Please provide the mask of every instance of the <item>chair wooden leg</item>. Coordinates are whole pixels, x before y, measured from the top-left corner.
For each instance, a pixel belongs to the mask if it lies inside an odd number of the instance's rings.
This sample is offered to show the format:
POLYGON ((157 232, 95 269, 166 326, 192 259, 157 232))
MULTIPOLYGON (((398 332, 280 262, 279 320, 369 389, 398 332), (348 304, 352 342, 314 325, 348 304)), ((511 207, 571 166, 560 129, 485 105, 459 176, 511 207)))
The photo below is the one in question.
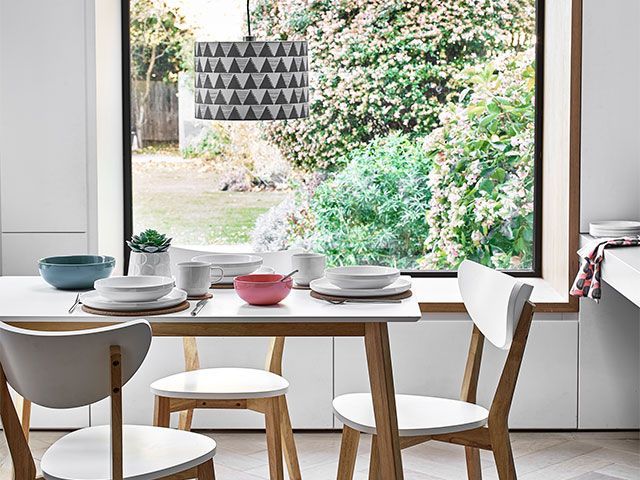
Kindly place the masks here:
POLYGON ((178 429, 186 431, 190 431, 192 425, 194 409, 190 409, 189 410, 181 411, 179 415, 178 429))
POLYGON ((482 480, 482 474, 479 449, 470 447, 465 447, 465 453, 467 469, 468 480, 482 480))
POLYGON ((209 460, 201 464, 197 468, 197 476, 198 480, 215 480, 214 465, 213 460, 209 460))
POLYGON ((370 458, 369 467, 369 480, 379 480, 381 479, 379 459, 379 455, 377 435, 373 435, 372 437, 370 458))
POLYGON ((155 397, 154 416, 154 426, 163 427, 170 427, 170 399, 165 397, 157 396, 155 397))
POLYGON ((268 457, 269 461, 270 480, 284 480, 282 442, 280 407, 280 400, 276 397, 267 401, 265 417, 268 457))
POLYGON ((287 404, 286 398, 284 395, 278 398, 280 403, 281 431, 284 456, 290 480, 301 480, 301 475, 298 457, 287 404))
POLYGON ((360 437, 360 432, 345 425, 344 424, 342 435, 337 476, 337 480, 352 480, 354 473, 357 454, 360 437))
POLYGON ((517 478, 508 430, 505 426, 500 428, 490 429, 491 441, 492 448, 499 479, 502 480, 516 480, 517 478))

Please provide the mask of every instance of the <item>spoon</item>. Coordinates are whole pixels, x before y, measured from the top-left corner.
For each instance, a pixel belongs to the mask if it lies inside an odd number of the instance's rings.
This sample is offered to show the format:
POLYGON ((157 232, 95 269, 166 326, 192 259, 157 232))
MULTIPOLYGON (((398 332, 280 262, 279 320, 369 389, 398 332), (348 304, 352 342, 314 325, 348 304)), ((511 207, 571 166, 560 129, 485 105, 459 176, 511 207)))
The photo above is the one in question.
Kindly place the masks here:
POLYGON ((299 271, 298 269, 295 270, 285 276, 281 279, 280 278, 279 282, 282 282, 286 280, 293 275, 299 271))

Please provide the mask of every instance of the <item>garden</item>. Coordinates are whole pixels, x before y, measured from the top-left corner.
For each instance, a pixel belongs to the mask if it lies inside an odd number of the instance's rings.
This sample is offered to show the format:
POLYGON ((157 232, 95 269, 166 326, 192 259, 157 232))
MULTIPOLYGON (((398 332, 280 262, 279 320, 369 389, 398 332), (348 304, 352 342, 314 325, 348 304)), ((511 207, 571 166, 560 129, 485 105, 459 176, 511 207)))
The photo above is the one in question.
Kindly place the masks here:
MULTIPOLYGON (((261 38, 290 39, 307 38, 310 50, 310 118, 298 120, 236 124, 213 122, 202 125, 189 144, 173 150, 174 156, 161 168, 141 150, 133 175, 140 174, 134 206, 137 217, 169 232, 183 244, 250 244, 254 250, 276 250, 297 246, 326 253, 331 264, 386 264, 409 270, 452 270, 466 257, 500 269, 531 269, 533 264, 535 80, 535 9, 533 0, 462 0, 434 2, 388 0, 308 1, 257 0, 252 14, 261 38), (183 240, 174 232, 190 232, 183 240)), ((182 45, 172 47, 173 71, 164 81, 174 81, 170 75, 189 75, 190 51, 182 45)), ((181 18, 181 41, 192 31, 181 18)))

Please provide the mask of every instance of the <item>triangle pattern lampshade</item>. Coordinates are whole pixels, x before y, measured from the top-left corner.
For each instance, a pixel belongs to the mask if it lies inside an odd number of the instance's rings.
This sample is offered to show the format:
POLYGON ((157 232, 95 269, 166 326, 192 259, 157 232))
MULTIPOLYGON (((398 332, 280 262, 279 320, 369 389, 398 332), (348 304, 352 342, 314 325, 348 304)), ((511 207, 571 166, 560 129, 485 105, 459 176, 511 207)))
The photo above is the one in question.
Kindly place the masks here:
POLYGON ((240 41, 236 42, 195 42, 195 115, 197 119, 216 120, 274 120, 304 118, 309 115, 308 66, 307 41, 240 41))

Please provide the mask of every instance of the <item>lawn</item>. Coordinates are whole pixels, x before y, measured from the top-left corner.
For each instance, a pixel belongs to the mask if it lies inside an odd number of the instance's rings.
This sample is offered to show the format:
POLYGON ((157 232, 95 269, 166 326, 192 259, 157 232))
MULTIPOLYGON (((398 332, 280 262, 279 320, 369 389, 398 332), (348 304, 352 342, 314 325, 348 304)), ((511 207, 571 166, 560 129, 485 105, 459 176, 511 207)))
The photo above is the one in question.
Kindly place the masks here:
POLYGON ((183 160, 178 157, 160 154, 134 155, 133 168, 133 196, 134 232, 149 228, 154 228, 174 238, 174 244, 192 245, 213 244, 241 244, 250 242, 249 235, 258 216, 283 200, 287 194, 283 192, 260 191, 252 192, 222 192, 217 189, 218 179, 216 173, 207 169, 197 161, 183 160))

